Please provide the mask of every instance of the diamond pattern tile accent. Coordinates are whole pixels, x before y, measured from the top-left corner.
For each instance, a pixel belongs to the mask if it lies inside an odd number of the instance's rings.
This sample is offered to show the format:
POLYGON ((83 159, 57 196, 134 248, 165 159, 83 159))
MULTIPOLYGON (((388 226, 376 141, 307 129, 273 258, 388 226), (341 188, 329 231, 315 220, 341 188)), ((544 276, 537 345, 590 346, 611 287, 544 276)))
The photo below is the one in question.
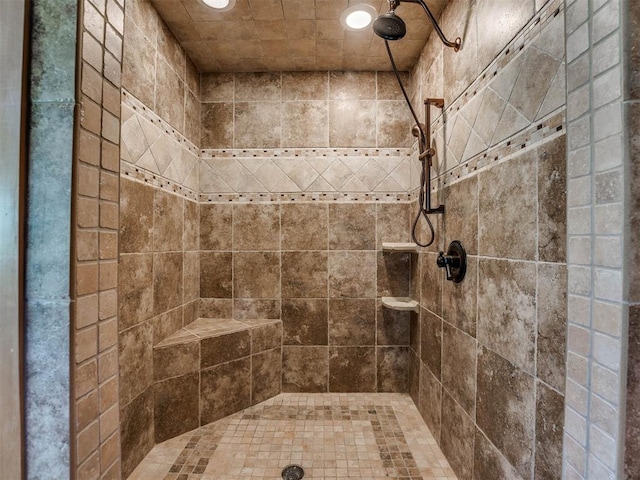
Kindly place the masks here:
POLYGON ((520 51, 514 49, 514 57, 500 70, 487 69, 487 82, 479 87, 462 107, 448 109, 443 116, 434 122, 436 129, 434 135, 436 150, 435 164, 440 175, 470 160, 527 128, 535 121, 542 121, 563 107, 565 94, 565 66, 562 46, 558 43, 563 41, 563 16, 559 15, 545 25, 538 38, 520 51))

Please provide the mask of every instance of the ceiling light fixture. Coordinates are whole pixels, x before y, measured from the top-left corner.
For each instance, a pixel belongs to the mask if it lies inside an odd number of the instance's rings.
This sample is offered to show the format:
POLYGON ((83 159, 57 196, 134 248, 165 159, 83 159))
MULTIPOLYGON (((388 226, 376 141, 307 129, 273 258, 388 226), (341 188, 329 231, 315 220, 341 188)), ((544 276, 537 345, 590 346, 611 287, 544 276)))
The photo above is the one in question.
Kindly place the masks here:
POLYGON ((369 26, 378 13, 373 6, 366 4, 359 4, 348 8, 343 12, 340 18, 342 25, 346 27, 347 29, 356 31, 361 30, 369 26))
POLYGON ((210 7, 219 11, 227 11, 233 8, 237 0, 202 0, 206 5, 210 7))

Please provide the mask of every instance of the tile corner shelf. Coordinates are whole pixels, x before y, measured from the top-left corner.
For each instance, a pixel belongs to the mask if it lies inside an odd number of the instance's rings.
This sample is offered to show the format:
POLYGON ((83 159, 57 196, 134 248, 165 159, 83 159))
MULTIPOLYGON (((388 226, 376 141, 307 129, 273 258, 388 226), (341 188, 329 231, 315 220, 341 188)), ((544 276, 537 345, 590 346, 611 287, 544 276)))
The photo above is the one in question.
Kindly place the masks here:
POLYGON ((404 311, 412 311, 417 312, 419 308, 418 302, 407 297, 382 297, 381 299, 383 306, 393 310, 404 311))
POLYGON ((403 252, 416 253, 419 251, 419 247, 416 243, 410 242, 383 242, 382 247, 383 251, 392 251, 403 252))

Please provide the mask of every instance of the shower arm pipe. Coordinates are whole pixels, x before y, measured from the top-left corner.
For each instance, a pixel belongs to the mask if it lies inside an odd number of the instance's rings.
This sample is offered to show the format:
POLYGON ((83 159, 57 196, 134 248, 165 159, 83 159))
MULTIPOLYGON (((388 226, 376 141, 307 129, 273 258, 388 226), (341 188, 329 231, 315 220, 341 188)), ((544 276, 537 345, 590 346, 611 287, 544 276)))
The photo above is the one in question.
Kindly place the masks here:
POLYGON ((424 128, 426 145, 424 151, 419 155, 419 159, 425 162, 424 168, 426 171, 426 177, 425 181, 426 185, 426 194, 424 200, 425 203, 424 208, 428 214, 444 214, 444 205, 435 208, 431 208, 431 168, 433 164, 432 160, 435 153, 435 149, 431 145, 431 105, 441 109, 444 108, 444 99, 440 98, 428 98, 424 100, 425 108, 425 124, 424 128))
POLYGON ((443 43, 448 47, 453 48, 456 52, 460 50, 461 44, 462 39, 458 36, 454 42, 449 41, 445 36, 432 13, 424 1, 425 0, 391 0, 389 3, 393 10, 402 2, 409 3, 420 4, 429 18, 433 25, 436 32, 440 38, 443 43))

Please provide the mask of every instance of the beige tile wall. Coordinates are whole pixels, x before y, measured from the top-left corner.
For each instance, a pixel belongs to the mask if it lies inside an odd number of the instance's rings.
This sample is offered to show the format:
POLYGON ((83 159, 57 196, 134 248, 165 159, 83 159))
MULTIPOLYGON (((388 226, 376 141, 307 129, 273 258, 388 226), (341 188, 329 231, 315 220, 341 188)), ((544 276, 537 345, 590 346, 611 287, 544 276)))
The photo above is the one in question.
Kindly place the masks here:
POLYGON ((158 115, 172 127, 196 145, 200 137, 200 107, 199 74, 195 67, 164 22, 159 17, 156 11, 148 0, 127 0, 125 12, 125 37, 123 55, 122 86, 137 99, 158 115))
MULTIPOLYGON (((427 96, 445 99, 445 112, 432 111, 436 158, 434 198, 445 204, 445 215, 438 221, 435 245, 421 251, 412 270, 412 296, 420 301, 421 311, 411 319, 410 387, 412 396, 459 479, 478 478, 562 478, 562 433, 564 411, 566 300, 566 138, 564 134, 564 14, 562 1, 551 1, 537 8, 533 1, 517 2, 471 1, 451 3, 444 11, 441 22, 446 31, 465 29, 463 48, 459 54, 443 47, 437 38, 431 38, 412 74, 416 106, 427 96), (461 284, 448 282, 436 264, 437 250, 445 250, 452 240, 459 240, 468 249, 468 273, 461 284), (505 28, 493 31, 485 27, 499 21, 505 28)), ((423 227, 422 239, 429 239, 423 227)))
POLYGON ((75 164, 75 269, 73 290, 76 300, 73 314, 74 328, 74 380, 75 476, 79 479, 120 479, 120 445, 118 395, 118 240, 120 101, 122 42, 124 27, 123 0, 93 1, 82 1, 81 79, 80 122, 77 133, 77 160, 75 164))
POLYGON ((410 131, 410 115, 404 104, 395 77, 390 72, 289 72, 210 74, 203 75, 201 80, 202 96, 202 124, 201 149, 293 148, 388 147, 410 147, 413 141, 410 131))

